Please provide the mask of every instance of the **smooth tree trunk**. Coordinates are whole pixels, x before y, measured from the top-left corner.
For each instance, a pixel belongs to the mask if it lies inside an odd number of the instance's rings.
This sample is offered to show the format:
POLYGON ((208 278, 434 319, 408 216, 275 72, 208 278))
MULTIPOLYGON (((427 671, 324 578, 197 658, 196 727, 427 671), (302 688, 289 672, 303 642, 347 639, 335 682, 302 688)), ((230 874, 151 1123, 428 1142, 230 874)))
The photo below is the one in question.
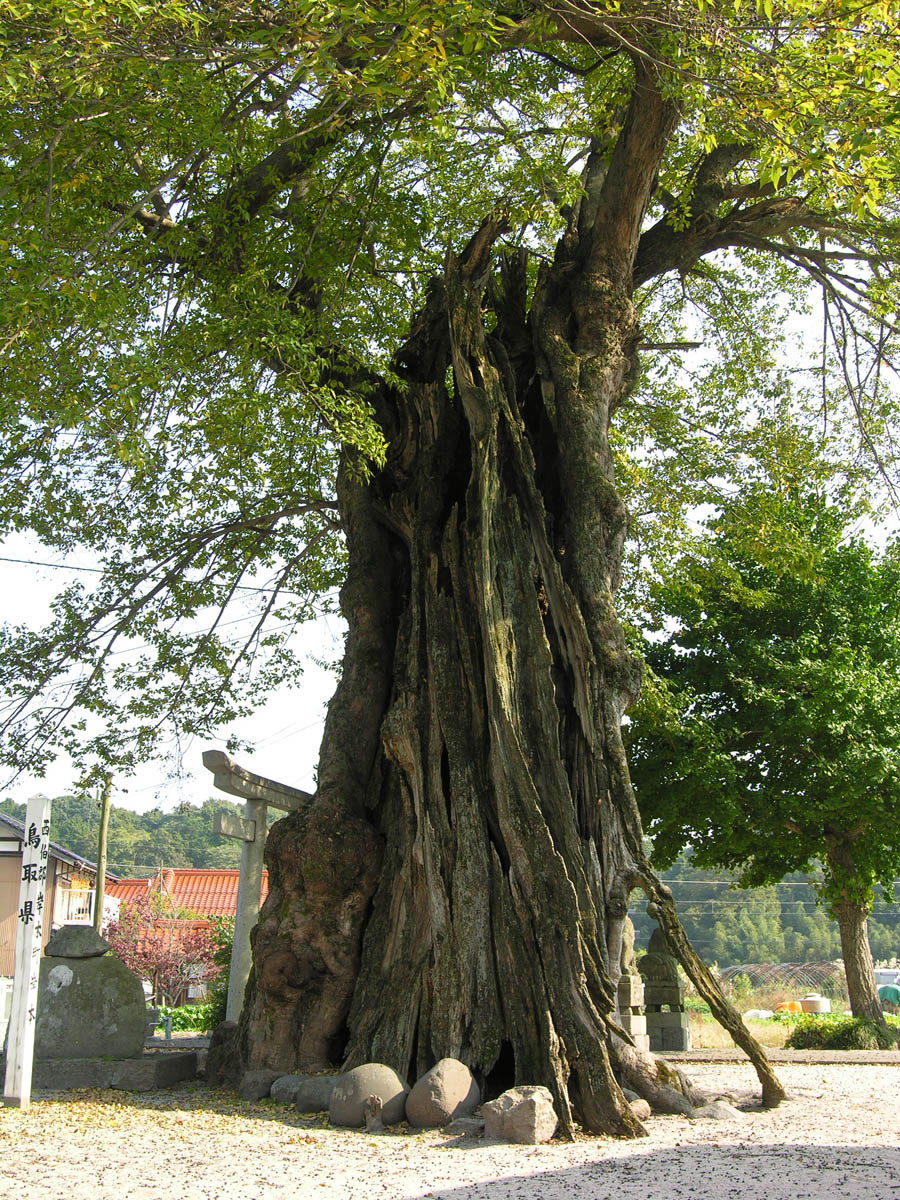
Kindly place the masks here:
POLYGON ((850 1005, 853 1016, 867 1018, 886 1024, 878 993, 873 960, 869 942, 867 921, 872 905, 859 895, 859 888, 852 885, 858 874, 853 855, 852 838, 828 834, 826 858, 831 894, 837 897, 830 905, 838 926, 850 1005))
POLYGON ((868 906, 847 902, 832 905, 839 931, 851 1010, 853 1016, 870 1018, 884 1024, 884 1016, 878 994, 874 971, 874 965, 868 938, 867 920, 869 913, 868 906))
MULTIPOLYGON (((616 1072, 661 1107, 683 1108, 685 1086, 676 1072, 635 1051, 616 1023, 615 994, 629 893, 640 886, 667 915, 667 936, 692 976, 697 965, 682 952, 674 909, 647 862, 620 734, 621 719, 639 684, 639 668, 627 649, 613 608, 628 517, 614 486, 609 417, 634 384, 639 333, 631 296, 634 253, 651 182, 674 115, 648 80, 638 87, 611 162, 588 161, 583 196, 556 253, 530 289, 524 253, 496 259, 495 244, 505 225, 502 213, 487 220, 462 254, 449 258, 394 365, 402 384, 378 388, 372 400, 391 447, 385 467, 365 485, 344 474, 340 495, 351 569, 341 598, 349 629, 342 680, 328 714, 315 802, 273 827, 267 850, 269 892, 254 939, 254 964, 239 1034, 243 1062, 288 1071, 382 1060, 412 1079, 446 1055, 471 1066, 490 1097, 516 1082, 548 1085, 566 1135, 578 1119, 590 1130, 635 1136, 643 1132, 616 1080, 616 1072)), ((783 1095, 772 1075, 763 1096, 772 1103, 783 1095)))

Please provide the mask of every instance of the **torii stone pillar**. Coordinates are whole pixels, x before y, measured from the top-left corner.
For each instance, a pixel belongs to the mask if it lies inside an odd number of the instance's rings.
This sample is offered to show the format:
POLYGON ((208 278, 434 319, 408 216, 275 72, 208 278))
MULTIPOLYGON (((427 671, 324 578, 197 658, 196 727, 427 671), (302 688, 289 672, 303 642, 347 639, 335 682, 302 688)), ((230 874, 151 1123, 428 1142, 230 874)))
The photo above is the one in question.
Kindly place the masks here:
POLYGON ((304 807, 314 799, 309 793, 277 782, 249 771, 237 765, 221 750, 209 750, 202 753, 203 765, 214 774, 214 786, 225 793, 243 798, 245 803, 243 820, 224 810, 214 817, 214 833, 242 839, 242 847, 237 905, 226 1012, 226 1020, 238 1021, 252 961, 250 935, 258 919, 265 843, 267 831, 267 805, 289 812, 304 807))

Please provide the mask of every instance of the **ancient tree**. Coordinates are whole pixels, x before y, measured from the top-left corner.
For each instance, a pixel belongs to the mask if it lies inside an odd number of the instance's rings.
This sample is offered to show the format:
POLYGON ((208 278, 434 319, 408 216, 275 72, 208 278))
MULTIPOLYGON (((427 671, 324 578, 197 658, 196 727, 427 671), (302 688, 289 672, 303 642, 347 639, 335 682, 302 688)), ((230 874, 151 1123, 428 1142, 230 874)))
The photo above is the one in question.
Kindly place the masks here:
POLYGON ((10 23, 13 126, 22 152, 7 181, 11 289, 5 395, 17 397, 7 519, 58 547, 92 546, 105 560, 97 587, 61 597, 52 631, 10 639, 4 667, 11 759, 34 765, 57 745, 123 765, 154 748, 165 718, 185 732, 208 730, 292 668, 287 650, 263 626, 272 611, 297 620, 337 578, 348 631, 340 681, 327 717, 315 796, 269 835, 270 892, 257 931, 238 1050, 246 1064, 300 1070, 378 1058, 411 1075, 445 1054, 464 1058, 489 1086, 540 1080, 552 1089, 564 1129, 641 1132, 616 1079, 677 1107, 678 1077, 630 1048, 614 1020, 627 898, 642 888, 687 972, 756 1062, 768 1103, 783 1092, 684 937, 667 892, 646 858, 620 730, 641 678, 614 611, 629 516, 616 486, 610 422, 636 400, 647 327, 664 328, 695 278, 721 292, 742 272, 780 280, 802 272, 826 293, 830 313, 882 362, 892 285, 891 174, 876 128, 896 120, 891 13, 803 7, 612 4, 568 1, 494 9, 442 3, 336 9, 304 3, 197 7, 113 5, 100 17, 72 8, 10 23), (219 618, 193 639, 180 622, 271 579, 252 633, 235 647, 219 618), (146 642, 124 667, 109 658, 129 634, 146 642), (42 18, 44 51, 29 51, 42 18), (46 690, 66 670, 66 691, 46 690))

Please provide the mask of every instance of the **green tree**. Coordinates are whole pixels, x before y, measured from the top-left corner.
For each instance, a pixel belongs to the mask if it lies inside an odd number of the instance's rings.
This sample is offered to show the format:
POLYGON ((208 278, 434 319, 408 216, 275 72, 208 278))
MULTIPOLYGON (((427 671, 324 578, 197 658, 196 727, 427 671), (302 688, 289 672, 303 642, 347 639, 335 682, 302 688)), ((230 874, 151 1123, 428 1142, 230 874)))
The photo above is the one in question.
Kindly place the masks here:
MULTIPOLYGON (((96 554, 103 574, 60 594, 50 631, 10 631, 2 647, 6 761, 38 768, 59 746, 120 772, 158 750, 166 728, 199 735, 246 709, 275 681, 298 676, 287 635, 338 584, 349 629, 340 684, 328 712, 314 797, 270 835, 271 891, 254 940, 255 968, 240 1031, 247 1063, 289 1071, 378 1058, 414 1076, 445 1053, 463 1057, 490 1082, 508 1071, 551 1088, 563 1127, 639 1133, 613 1073, 661 1102, 655 1069, 610 1033, 623 916, 632 887, 644 887, 681 958, 724 1022, 733 1023, 645 856, 619 726, 641 677, 613 609, 628 518, 614 481, 616 453, 658 446, 658 499, 673 454, 699 479, 714 464, 700 433, 710 412, 721 444, 739 444, 745 384, 764 392, 779 371, 771 353, 784 315, 769 298, 794 277, 826 296, 832 332, 825 354, 828 411, 840 411, 829 368, 882 356, 896 302, 897 5, 626 0, 515 0, 506 10, 474 0, 232 2, 21 0, 4 8, 0 184, 4 294, 0 368, 4 528, 31 531, 52 549, 96 554), (677 363, 694 301, 716 327, 728 369, 694 389, 677 363), (652 365, 637 400, 642 348, 652 365)), ((852 388, 855 424, 884 459, 886 400, 874 386, 852 388)), ((783 1093, 741 1027, 733 1028, 755 1056, 769 1102, 783 1093)))
POLYGON ((900 568, 896 545, 879 556, 854 530, 854 504, 848 495, 831 501, 814 488, 764 477, 750 480, 711 517, 692 554, 674 566, 662 588, 661 604, 676 628, 645 648, 656 681, 632 715, 628 744, 639 804, 658 855, 665 860, 689 844, 697 864, 735 869, 747 885, 774 883, 789 871, 812 871, 820 860, 824 872, 817 891, 838 923, 852 1009, 855 1015, 881 1018, 866 924, 879 883, 890 896, 900 865, 900 846, 893 834, 900 810, 900 568))
MULTIPOLYGON (((720 968, 764 962, 794 962, 831 961, 841 955, 838 926, 819 903, 815 877, 794 873, 773 885, 749 889, 738 886, 736 873, 722 868, 703 869, 684 853, 664 872, 664 881, 671 889, 690 942, 707 961, 716 963, 720 968)), ((869 918, 869 939, 875 958, 890 958, 900 941, 900 906, 885 903, 883 894, 876 894, 874 913, 878 916, 869 918)), ((656 923, 638 906, 630 911, 635 927, 637 945, 645 945, 656 923)))

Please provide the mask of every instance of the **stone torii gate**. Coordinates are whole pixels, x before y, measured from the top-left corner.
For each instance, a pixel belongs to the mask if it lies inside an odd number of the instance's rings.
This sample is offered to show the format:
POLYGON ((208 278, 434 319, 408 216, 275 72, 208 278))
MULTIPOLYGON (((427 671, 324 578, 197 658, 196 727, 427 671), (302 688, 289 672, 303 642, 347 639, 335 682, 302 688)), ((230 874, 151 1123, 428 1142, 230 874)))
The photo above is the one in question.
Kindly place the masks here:
POLYGON ((250 932, 257 922, 259 913, 264 851, 267 829, 267 806, 291 812, 304 807, 314 799, 311 794, 256 774, 234 763, 225 752, 209 749, 202 754, 203 765, 214 774, 214 786, 225 793, 242 798, 245 802, 243 819, 223 810, 215 814, 213 829, 215 833, 242 840, 242 847, 237 904, 226 1013, 226 1020, 235 1021, 239 1018, 251 965, 250 932))

